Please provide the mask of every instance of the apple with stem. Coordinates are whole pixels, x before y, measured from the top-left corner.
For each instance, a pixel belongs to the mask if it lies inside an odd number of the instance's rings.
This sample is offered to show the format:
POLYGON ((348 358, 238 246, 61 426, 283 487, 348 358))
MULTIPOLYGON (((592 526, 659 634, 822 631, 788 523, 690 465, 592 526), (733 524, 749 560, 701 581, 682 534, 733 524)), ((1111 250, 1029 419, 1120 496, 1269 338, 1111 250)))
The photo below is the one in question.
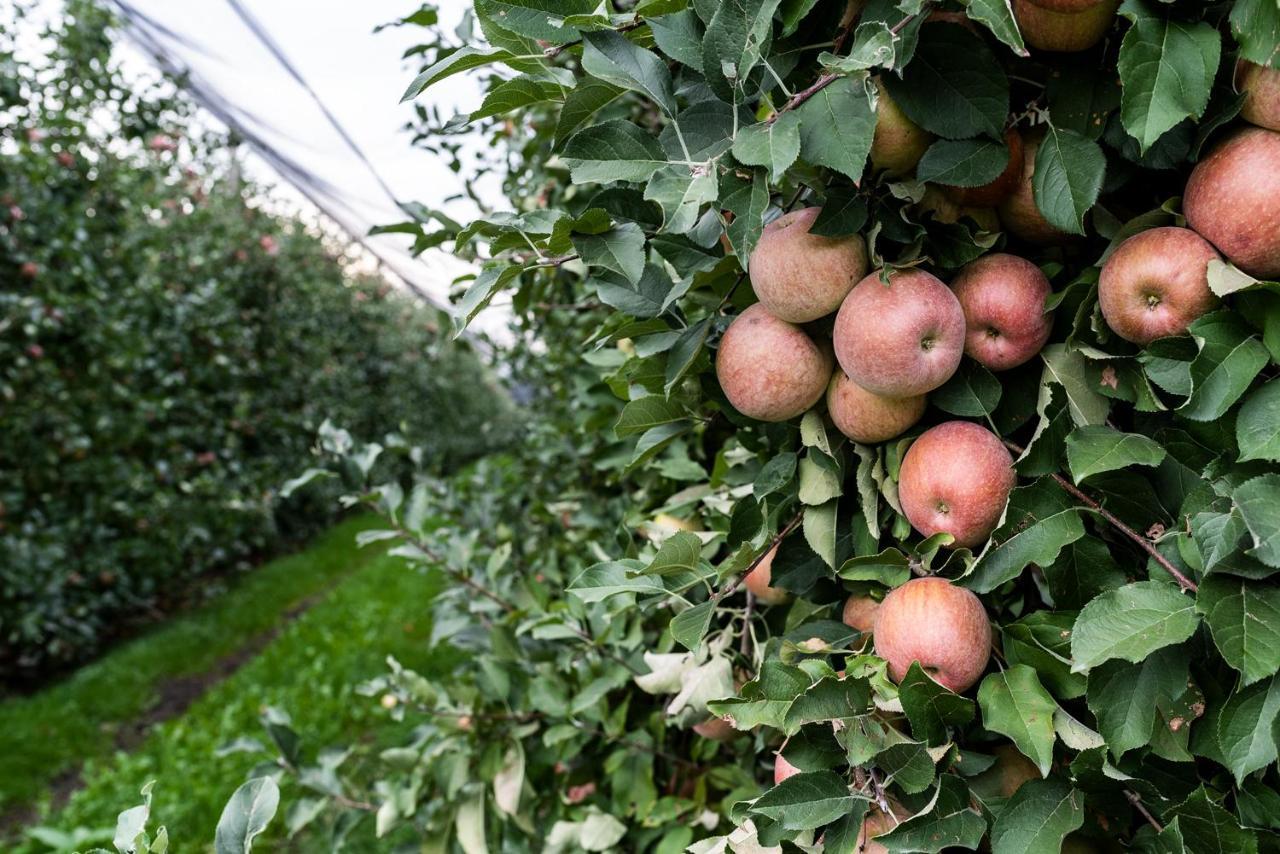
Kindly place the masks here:
POLYGON ((1190 324, 1215 306, 1218 300, 1209 288, 1207 270, 1209 261, 1221 258, 1210 243, 1189 228, 1160 227, 1141 232, 1123 241, 1108 258, 1102 268, 1098 285, 1099 305, 1108 326, 1125 340, 1144 346, 1157 339, 1184 333, 1190 324))
POLYGON ((965 353, 993 371, 1006 370, 1025 363, 1039 353, 1048 339, 1052 329, 1052 319, 1044 307, 1051 292, 1049 281, 1039 267, 1024 258, 1004 253, 993 253, 981 257, 962 268, 952 283, 952 288, 960 302, 966 321, 965 353))
POLYGON ((903 511, 911 525, 924 537, 946 532, 953 537, 952 547, 975 547, 984 542, 999 522, 1016 481, 1012 456, 999 437, 983 426, 968 421, 949 421, 929 429, 913 442, 904 457, 900 468, 898 490, 903 511))
POLYGON ((889 593, 881 604, 875 620, 874 643, 876 654, 888 663, 890 676, 896 683, 904 677, 913 662, 918 662, 931 677, 953 692, 961 693, 977 682, 988 664, 992 637, 990 622, 981 602, 973 592, 937 576, 912 579, 889 593))

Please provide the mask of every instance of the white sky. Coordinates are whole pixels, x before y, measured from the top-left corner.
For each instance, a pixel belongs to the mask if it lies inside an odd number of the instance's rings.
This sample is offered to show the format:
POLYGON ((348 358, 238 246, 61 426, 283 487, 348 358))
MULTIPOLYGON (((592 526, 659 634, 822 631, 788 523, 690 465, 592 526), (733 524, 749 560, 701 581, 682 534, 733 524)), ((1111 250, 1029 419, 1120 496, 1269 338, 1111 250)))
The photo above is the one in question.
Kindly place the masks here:
MULTIPOLYGON (((460 179, 432 154, 412 147, 403 126, 413 118, 413 104, 400 104, 398 99, 418 69, 418 60, 401 60, 404 50, 420 42, 420 27, 396 27, 373 34, 374 27, 416 11, 417 0, 242 0, 358 144, 402 201, 420 201, 466 222, 476 211, 467 199, 445 204, 444 199, 463 190, 460 179)), ((256 129, 277 149, 336 186, 353 203, 354 215, 342 223, 361 235, 371 226, 407 219, 322 116, 315 104, 241 21, 226 0, 129 0, 130 5, 191 44, 166 39, 165 45, 197 75, 245 113, 264 122, 256 129)), ((403 250, 408 238, 388 235, 370 239, 396 270, 445 303, 450 280, 468 269, 444 252, 431 252, 414 262, 403 250)), ((456 75, 428 90, 423 102, 437 104, 446 118, 480 104, 480 86, 466 75, 456 75)), ((438 0, 441 16, 450 31, 470 5, 469 0, 438 0)), ((254 176, 281 185, 282 181, 265 162, 253 157, 254 176)), ((498 209, 507 207, 495 181, 483 189, 486 203, 498 209)), ((479 325, 495 334, 506 325, 501 312, 494 312, 479 325)), ((295 191, 282 187, 274 195, 294 200, 303 211, 310 207, 295 191)), ((149 62, 129 46, 124 53, 127 64, 149 62)), ((61 7, 61 0, 40 0, 54 15, 61 7)))

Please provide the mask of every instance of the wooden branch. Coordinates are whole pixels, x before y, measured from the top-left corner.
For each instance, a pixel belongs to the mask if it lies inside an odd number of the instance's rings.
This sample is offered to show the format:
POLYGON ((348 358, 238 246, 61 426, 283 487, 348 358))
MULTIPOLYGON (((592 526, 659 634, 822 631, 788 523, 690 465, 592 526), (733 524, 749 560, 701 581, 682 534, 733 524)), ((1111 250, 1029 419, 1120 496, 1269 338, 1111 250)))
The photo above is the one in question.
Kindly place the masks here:
POLYGON ((713 601, 717 602, 731 595, 779 544, 787 536, 803 521, 803 509, 773 538, 769 544, 753 561, 747 569, 732 582, 713 597, 713 601))
POLYGON ((1153 816, 1143 803, 1140 795, 1131 790, 1125 790, 1125 794, 1126 798, 1133 807, 1138 810, 1150 825, 1154 828, 1157 833, 1163 832, 1164 828, 1162 824, 1153 816))
MULTIPOLYGON (((1134 530, 1101 505, 1098 501, 1085 493, 1060 474, 1054 473, 1051 476, 1062 489, 1095 512, 1112 526, 1139 546, 1176 581, 1184 592, 1197 593, 1198 585, 1175 567, 1164 555, 1160 553, 1148 539, 1134 530)), ((1018 454, 1024 453, 1024 449, 1012 442, 1005 440, 1004 444, 1018 454)))

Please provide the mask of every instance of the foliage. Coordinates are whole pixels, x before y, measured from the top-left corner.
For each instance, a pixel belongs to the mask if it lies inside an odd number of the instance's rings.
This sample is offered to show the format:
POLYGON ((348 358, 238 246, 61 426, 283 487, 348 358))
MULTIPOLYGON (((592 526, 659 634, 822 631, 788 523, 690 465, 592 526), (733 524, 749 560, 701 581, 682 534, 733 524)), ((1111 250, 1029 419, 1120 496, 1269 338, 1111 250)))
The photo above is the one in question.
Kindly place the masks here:
POLYGON ((901 813, 881 843, 892 852, 990 849, 998 854, 1126 846, 1140 851, 1235 852, 1276 848, 1280 619, 1271 577, 1280 565, 1280 480, 1269 426, 1280 314, 1275 283, 1256 283, 1226 265, 1208 271, 1224 303, 1180 336, 1137 348, 1114 336, 1097 309, 1098 265, 1119 238, 1171 221, 1192 163, 1235 119, 1232 64, 1237 52, 1266 61, 1274 14, 1261 0, 1219 4, 1126 2, 1107 40, 1084 56, 1030 55, 1007 3, 873 0, 847 19, 841 4, 798 2, 480 0, 458 33, 441 33, 429 3, 404 22, 428 28, 412 98, 451 74, 486 68, 487 96, 476 112, 449 122, 423 108, 423 139, 479 123, 494 144, 476 171, 502 170, 514 208, 460 227, 422 207, 414 224, 422 246, 446 243, 481 265, 457 299, 460 328, 499 293, 511 298, 519 340, 508 357, 536 412, 518 452, 450 480, 381 483, 373 461, 405 447, 365 445, 330 427, 320 441, 328 462, 308 478, 337 473, 352 490, 346 501, 381 511, 395 554, 445 572, 454 582, 434 603, 435 638, 465 650, 448 676, 415 673, 398 664, 367 686, 418 727, 370 779, 350 774, 341 800, 327 791, 322 761, 298 767, 283 736, 276 772, 311 787, 309 821, 338 829, 372 812, 366 833, 410 833, 437 851, 854 851, 866 816, 901 813), (800 203, 822 203, 825 235, 864 234, 875 266, 923 266, 943 277, 997 246, 1033 259, 1053 278, 1054 334, 1036 361, 996 376, 967 365, 908 436, 870 447, 844 441, 819 406, 791 424, 758 424, 733 411, 716 381, 711 359, 730 319, 754 300, 745 265, 767 219, 800 203), (897 474, 911 437, 952 415, 983 420, 1019 450, 1017 487, 990 542, 973 552, 919 537, 898 510, 897 474), (952 694, 917 666, 895 685, 868 637, 840 622, 849 593, 880 595, 916 575, 943 575, 979 593, 998 633, 998 655, 970 697, 952 694), (989 229, 990 211, 944 218, 923 183, 870 168, 876 73, 906 115, 941 139, 929 167, 975 185, 1001 170, 1005 122, 1045 134, 1034 159, 1033 201, 1046 221, 1071 237, 1045 248, 989 229), (789 605, 766 605, 740 591, 743 577, 776 545, 771 583, 793 594, 789 605), (1012 748, 1041 775, 1010 794, 985 773, 1012 748), (936 11, 968 12, 969 24, 927 20, 936 11), (800 773, 770 785, 782 757, 800 773))
POLYGON ((0 440, 0 671, 28 675, 80 659, 122 628, 180 605, 192 576, 250 566, 287 538, 309 534, 331 517, 331 502, 281 505, 276 487, 299 468, 318 423, 329 414, 372 434, 396 425, 433 441, 424 449, 435 465, 456 466, 502 441, 510 427, 506 405, 467 346, 449 343, 436 334, 438 316, 391 292, 385 283, 346 272, 349 264, 321 234, 262 209, 263 190, 242 181, 233 141, 199 133, 186 103, 122 74, 112 58, 110 18, 93 3, 75 2, 42 43, 48 55, 27 61, 9 52, 20 31, 35 35, 20 13, 0 36, 0 62, 4 69, 0 154, 0 396, 4 413, 0 440))

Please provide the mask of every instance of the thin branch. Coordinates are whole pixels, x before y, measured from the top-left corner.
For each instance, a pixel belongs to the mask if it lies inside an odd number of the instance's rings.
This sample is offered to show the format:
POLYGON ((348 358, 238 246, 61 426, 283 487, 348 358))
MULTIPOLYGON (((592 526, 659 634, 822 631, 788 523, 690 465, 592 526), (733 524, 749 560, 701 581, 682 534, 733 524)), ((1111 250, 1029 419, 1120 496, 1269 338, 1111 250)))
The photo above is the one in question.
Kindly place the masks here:
MULTIPOLYGON (((566 49, 581 43, 583 39, 579 38, 572 41, 545 49, 544 54, 548 59, 552 59, 556 57, 566 49)), ((638 17, 613 29, 615 32, 624 33, 636 29, 645 24, 645 22, 642 18, 638 17)))
POLYGON ((1125 790, 1125 796, 1132 806, 1139 811, 1150 825, 1154 828, 1157 833, 1163 833, 1164 827, 1152 814, 1143 803, 1140 795, 1132 790, 1125 790))
POLYGON ((773 550, 803 521, 803 509, 781 530, 753 561, 749 567, 731 583, 713 596, 713 601, 718 602, 731 595, 756 569, 773 550))
MULTIPOLYGON (((1148 539, 1135 531, 1096 501, 1058 473, 1050 475, 1062 489, 1095 512, 1116 529, 1135 543, 1141 548, 1176 581, 1184 592, 1197 593, 1198 585, 1175 567, 1164 555, 1160 553, 1148 539)), ((1005 445, 1018 454, 1024 453, 1024 449, 1012 442, 1005 440, 1005 445)))

